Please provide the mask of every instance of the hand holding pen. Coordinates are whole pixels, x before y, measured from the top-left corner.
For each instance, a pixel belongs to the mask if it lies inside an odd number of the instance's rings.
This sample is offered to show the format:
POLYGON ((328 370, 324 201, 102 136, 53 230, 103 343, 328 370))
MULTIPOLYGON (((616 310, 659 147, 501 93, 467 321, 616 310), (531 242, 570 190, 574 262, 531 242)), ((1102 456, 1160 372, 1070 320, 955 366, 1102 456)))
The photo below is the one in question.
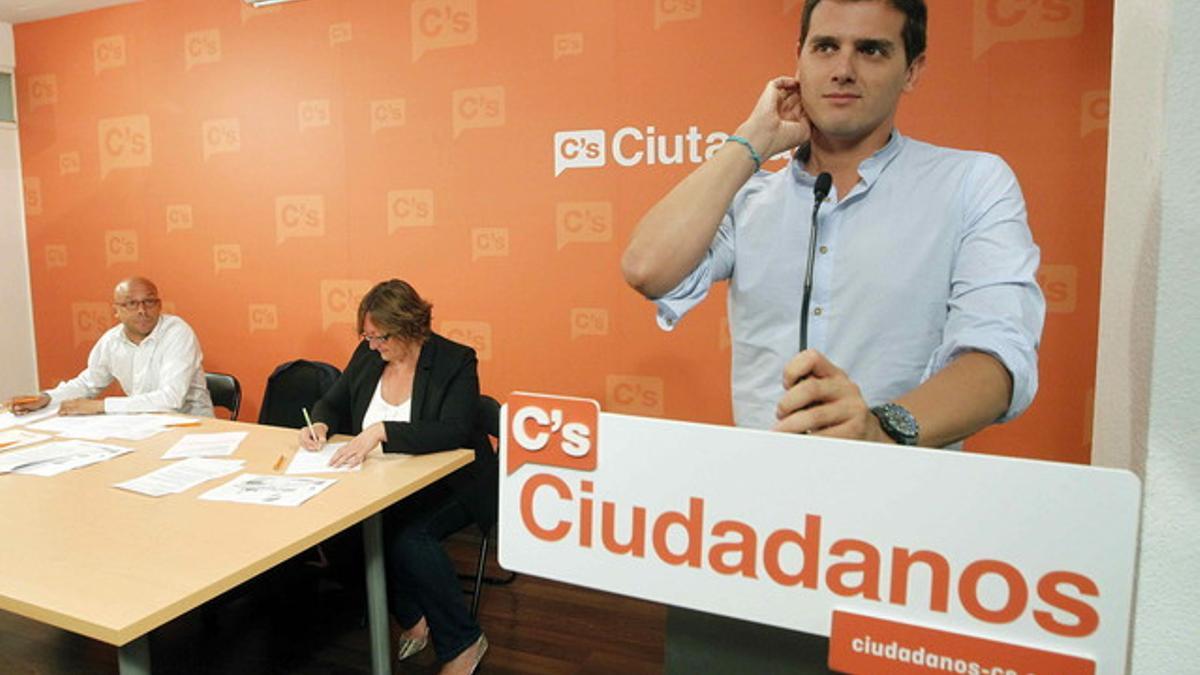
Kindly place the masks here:
POLYGON ((328 425, 321 423, 313 424, 306 408, 302 408, 302 412, 306 421, 307 426, 300 433, 300 443, 301 447, 307 450, 314 451, 321 449, 326 442, 328 429, 328 425))

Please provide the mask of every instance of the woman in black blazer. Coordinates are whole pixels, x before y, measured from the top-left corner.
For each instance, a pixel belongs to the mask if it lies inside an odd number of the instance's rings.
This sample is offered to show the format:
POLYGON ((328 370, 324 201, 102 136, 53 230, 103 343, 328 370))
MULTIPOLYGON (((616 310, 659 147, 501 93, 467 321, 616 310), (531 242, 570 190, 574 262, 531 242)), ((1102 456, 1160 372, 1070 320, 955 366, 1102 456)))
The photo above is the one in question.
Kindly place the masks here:
POLYGON ((362 340, 340 378, 315 406, 312 414, 315 439, 308 429, 301 429, 301 446, 317 450, 330 432, 353 434, 354 438, 335 454, 330 464, 355 466, 380 444, 384 452, 419 454, 468 447, 475 448, 476 461, 389 508, 384 515, 390 610, 402 628, 398 656, 402 660, 422 650, 432 639, 444 673, 471 673, 488 647, 485 636, 464 605, 457 573, 439 541, 473 521, 486 527, 495 521, 497 504, 497 461, 489 441, 476 424, 479 387, 475 350, 431 333, 431 305, 423 300, 409 284, 395 279, 378 284, 361 299, 357 324, 362 340))

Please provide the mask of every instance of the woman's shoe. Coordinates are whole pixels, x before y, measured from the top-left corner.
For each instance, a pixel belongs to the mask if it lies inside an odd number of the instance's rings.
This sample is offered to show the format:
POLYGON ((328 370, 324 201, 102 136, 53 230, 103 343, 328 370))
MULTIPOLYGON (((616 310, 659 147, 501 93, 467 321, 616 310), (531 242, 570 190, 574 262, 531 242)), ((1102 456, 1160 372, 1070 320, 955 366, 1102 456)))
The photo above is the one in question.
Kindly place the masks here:
POLYGON ((473 673, 478 669, 479 665, 487 650, 489 645, 485 635, 481 634, 476 647, 476 652, 474 657, 474 661, 469 672, 473 673))
POLYGON ((416 638, 407 639, 401 638, 399 644, 397 655, 397 660, 404 660, 420 652, 425 649, 429 642, 428 632, 426 635, 416 638))

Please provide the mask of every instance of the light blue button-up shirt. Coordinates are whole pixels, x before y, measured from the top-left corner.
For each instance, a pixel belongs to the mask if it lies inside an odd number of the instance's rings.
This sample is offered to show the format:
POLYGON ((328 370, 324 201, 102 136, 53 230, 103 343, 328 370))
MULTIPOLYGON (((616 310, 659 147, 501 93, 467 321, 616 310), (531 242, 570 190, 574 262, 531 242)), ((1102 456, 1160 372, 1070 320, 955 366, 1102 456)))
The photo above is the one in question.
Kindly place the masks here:
MULTIPOLYGON (((858 385, 869 406, 893 400, 916 387, 965 351, 980 351, 998 358, 1013 376, 1011 405, 1000 421, 1014 418, 1029 406, 1038 387, 1037 354, 1046 304, 1035 279, 1040 254, 1028 228, 1025 204, 1016 177, 1004 161, 995 155, 942 148, 906 138, 895 130, 886 146, 859 165, 860 180, 845 197, 832 192, 820 211, 808 328, 809 346, 822 352, 858 385)), ((783 171, 756 173, 736 195, 704 259, 677 287, 656 301, 660 325, 669 331, 685 313, 704 299, 713 283, 729 279, 728 307, 732 345, 732 396, 736 424, 753 428, 771 428, 782 391, 782 368, 798 352, 799 326, 815 178, 794 158, 783 171)))

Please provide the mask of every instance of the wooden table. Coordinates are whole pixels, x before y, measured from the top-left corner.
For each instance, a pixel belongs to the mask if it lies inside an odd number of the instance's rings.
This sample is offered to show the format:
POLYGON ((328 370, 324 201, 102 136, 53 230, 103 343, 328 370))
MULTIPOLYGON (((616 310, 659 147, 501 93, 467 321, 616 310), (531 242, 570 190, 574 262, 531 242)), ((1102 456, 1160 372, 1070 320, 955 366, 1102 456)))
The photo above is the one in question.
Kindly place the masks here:
POLYGON ((290 458, 297 448, 297 430, 208 419, 200 427, 174 430, 140 442, 113 442, 135 448, 136 452, 52 477, 0 474, 0 609, 116 645, 121 673, 150 673, 148 632, 359 521, 364 522, 369 621, 373 672, 390 673, 390 662, 382 546, 381 510, 474 460, 471 451, 461 450, 418 456, 371 454, 361 473, 327 474, 338 482, 297 508, 201 501, 196 496, 233 478, 229 476, 208 482, 183 493, 154 498, 110 487, 168 464, 160 456, 187 432, 248 431, 249 435, 232 457, 246 460, 245 473, 270 473, 281 453, 290 458))

